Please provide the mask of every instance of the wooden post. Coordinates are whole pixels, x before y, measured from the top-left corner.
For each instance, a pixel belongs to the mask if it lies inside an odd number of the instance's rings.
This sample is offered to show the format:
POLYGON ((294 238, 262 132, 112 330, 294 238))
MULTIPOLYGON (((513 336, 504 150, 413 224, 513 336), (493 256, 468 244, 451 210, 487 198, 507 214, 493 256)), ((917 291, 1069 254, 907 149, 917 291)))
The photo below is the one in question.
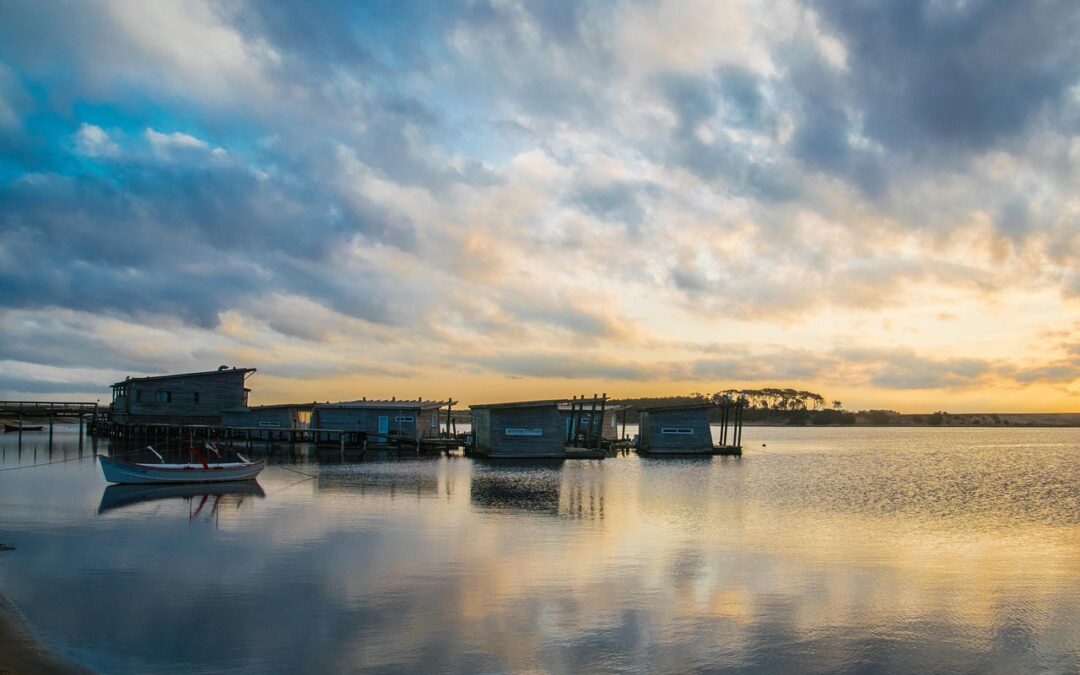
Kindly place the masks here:
POLYGON ((735 426, 733 438, 734 438, 734 446, 741 449, 742 423, 742 404, 736 404, 735 415, 735 426))
POLYGON ((599 449, 603 444, 604 419, 606 408, 606 392, 603 392, 601 398, 600 411, 598 427, 596 438, 596 449, 599 449))
POLYGON ((578 420, 577 419, 577 397, 575 394, 572 398, 570 415, 569 416, 569 427, 566 432, 566 442, 571 445, 576 441, 578 420))
POLYGON ((721 405, 721 429, 720 446, 727 446, 727 439, 728 407, 726 403, 721 405))
POLYGON ((589 424, 588 425, 585 436, 585 447, 592 447, 593 435, 597 406, 597 396, 594 392, 594 396, 591 403, 591 408, 589 424))

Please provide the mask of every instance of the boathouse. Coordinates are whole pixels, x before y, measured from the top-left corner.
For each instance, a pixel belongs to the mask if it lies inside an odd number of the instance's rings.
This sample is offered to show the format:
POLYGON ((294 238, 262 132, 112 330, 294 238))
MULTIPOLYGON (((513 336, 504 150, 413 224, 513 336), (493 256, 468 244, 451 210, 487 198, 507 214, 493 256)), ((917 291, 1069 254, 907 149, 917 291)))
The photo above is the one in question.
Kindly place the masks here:
MULTIPOLYGON (((595 412, 590 409, 592 401, 584 401, 584 410, 578 412, 575 423, 574 403, 565 401, 559 404, 559 411, 565 428, 566 438, 575 438, 575 430, 586 434, 591 423, 600 424, 600 435, 603 441, 614 441, 619 439, 619 414, 624 410, 624 406, 605 407, 602 412, 598 408, 595 412)), ((579 402, 578 408, 583 404, 579 402)), ((599 401, 595 406, 599 407, 599 401)))
POLYGON ((415 400, 395 400, 362 400, 333 403, 315 403, 311 417, 311 429, 343 431, 363 433, 374 442, 403 441, 417 441, 423 438, 439 437, 441 430, 440 410, 453 404, 449 401, 415 400))
POLYGON ((250 390, 246 386, 247 377, 257 369, 221 366, 218 370, 189 373, 134 378, 129 377, 112 385, 112 403, 110 412, 111 420, 118 423, 177 424, 221 425, 223 410, 246 407, 250 390))
POLYGON ((299 404, 279 404, 234 408, 222 411, 222 426, 244 428, 287 429, 305 429, 309 428, 314 403, 301 403, 299 404))
MULTIPOLYGON (((608 419, 605 398, 566 400, 562 399, 471 405, 475 452, 492 458, 561 459, 572 457, 601 457, 603 421, 608 419), (591 427, 588 423, 589 415, 595 422, 591 427)), ((608 423, 609 433, 614 434, 617 430, 608 423)))
POLYGON ((716 404, 709 402, 640 408, 639 430, 637 451, 647 454, 702 454, 741 454, 741 404, 716 404), (714 441, 711 426, 711 416, 715 410, 720 410, 720 444, 714 441))

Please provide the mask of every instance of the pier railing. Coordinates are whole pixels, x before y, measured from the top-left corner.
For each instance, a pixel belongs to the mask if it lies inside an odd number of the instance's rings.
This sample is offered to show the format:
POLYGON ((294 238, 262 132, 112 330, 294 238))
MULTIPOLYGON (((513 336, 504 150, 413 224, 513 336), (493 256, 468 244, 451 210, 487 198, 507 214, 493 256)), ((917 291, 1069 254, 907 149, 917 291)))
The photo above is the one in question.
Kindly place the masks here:
POLYGON ((65 402, 43 401, 0 401, 0 415, 18 415, 43 417, 51 415, 64 416, 92 415, 99 411, 101 404, 94 402, 65 402))

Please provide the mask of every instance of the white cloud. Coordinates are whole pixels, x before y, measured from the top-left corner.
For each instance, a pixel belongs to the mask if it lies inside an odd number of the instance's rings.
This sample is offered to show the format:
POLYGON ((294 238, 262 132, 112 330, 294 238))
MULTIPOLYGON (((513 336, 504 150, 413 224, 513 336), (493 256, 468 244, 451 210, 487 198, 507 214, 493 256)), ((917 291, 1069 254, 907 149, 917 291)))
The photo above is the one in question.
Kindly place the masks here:
POLYGON ((120 153, 120 146, 110 138, 109 134, 102 128, 92 124, 83 123, 75 134, 76 151, 84 156, 98 158, 117 157, 120 153))
POLYGON ((148 141, 156 154, 161 157, 171 157, 174 151, 195 150, 205 150, 209 149, 208 143, 194 136, 180 132, 162 133, 147 127, 145 134, 148 141))
POLYGON ((147 66, 153 66, 144 71, 147 76, 156 75, 160 80, 157 84, 187 92, 197 97, 215 100, 265 99, 273 91, 266 70, 280 58, 263 43, 250 40, 228 22, 220 9, 202 0, 185 1, 169 0, 146 2, 135 0, 110 0, 106 5, 107 11, 134 51, 125 58, 132 63, 122 65, 125 70, 137 72, 147 66))

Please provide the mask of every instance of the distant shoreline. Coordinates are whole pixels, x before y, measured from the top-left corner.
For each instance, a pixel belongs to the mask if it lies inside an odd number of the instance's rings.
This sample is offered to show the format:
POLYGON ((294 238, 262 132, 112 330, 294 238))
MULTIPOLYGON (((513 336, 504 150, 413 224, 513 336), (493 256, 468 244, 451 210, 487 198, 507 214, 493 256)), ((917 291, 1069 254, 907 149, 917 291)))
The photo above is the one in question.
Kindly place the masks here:
POLYGON ((33 636, 26 619, 10 600, 0 594, 0 673, 54 675, 88 674, 92 671, 62 658, 50 651, 38 640, 33 636))
POLYGON ((760 426, 897 427, 962 428, 992 427, 997 428, 1080 428, 1080 413, 934 413, 930 414, 868 413, 859 412, 854 415, 854 421, 840 423, 810 416, 784 419, 781 414, 766 420, 744 420, 744 426, 760 426))
MULTIPOLYGON (((990 427, 1069 428, 1080 427, 1080 412, 1076 413, 901 413, 878 411, 861 411, 847 414, 853 415, 854 421, 843 422, 825 421, 822 413, 828 414, 832 411, 764 411, 749 408, 743 422, 744 426, 761 427, 775 426, 876 427, 990 427), (768 414, 768 419, 751 419, 760 414, 768 414), (940 422, 934 422, 939 416, 940 422)), ((48 418, 24 417, 22 423, 29 425, 48 425, 48 418)), ((467 424, 471 421, 467 411, 455 411, 455 421, 460 424, 467 424)), ((53 420, 57 426, 79 424, 75 419, 57 418, 53 420)), ((0 417, 0 423, 16 424, 18 419, 0 417)), ((636 419, 629 422, 636 425, 636 419)), ((48 433, 47 426, 42 432, 48 433)))

